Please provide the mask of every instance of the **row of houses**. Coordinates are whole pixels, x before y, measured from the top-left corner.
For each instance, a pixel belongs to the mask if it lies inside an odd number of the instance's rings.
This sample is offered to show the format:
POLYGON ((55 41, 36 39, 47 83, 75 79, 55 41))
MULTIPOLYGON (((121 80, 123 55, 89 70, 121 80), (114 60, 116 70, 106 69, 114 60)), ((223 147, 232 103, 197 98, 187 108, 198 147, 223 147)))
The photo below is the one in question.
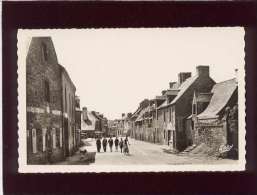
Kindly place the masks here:
POLYGON ((76 88, 73 82, 65 68, 59 64, 53 43, 51 37, 32 37, 26 59, 26 108, 27 114, 26 118, 27 122, 27 164, 37 164, 52 163, 63 160, 67 157, 73 155, 80 145, 81 141, 81 130, 89 131, 94 127, 94 131, 107 131, 107 120, 102 114, 91 112, 87 112, 86 108, 80 109, 80 98, 76 94, 76 88), (93 115, 97 119, 91 119, 93 115))
POLYGON ((192 76, 190 72, 182 72, 178 74, 178 81, 169 83, 169 88, 162 91, 161 95, 157 96, 152 99, 146 99, 142 101, 135 112, 126 120, 130 130, 130 136, 136 139, 155 143, 168 144, 173 150, 182 151, 189 147, 199 145, 203 143, 207 146, 212 149, 214 153, 218 151, 222 145, 230 145, 237 154, 238 146, 237 136, 238 128, 237 110, 238 96, 238 86, 236 78, 217 83, 212 79, 209 73, 209 66, 196 66, 196 75, 192 76))
POLYGON ((98 113, 100 112, 92 111, 88 111, 86 106, 82 108, 81 123, 81 133, 83 136, 89 138, 87 137, 94 138, 100 136, 100 137, 109 135, 108 134, 108 121, 106 117, 103 116, 105 115, 98 113))
POLYGON ((133 124, 132 120, 130 119, 132 115, 132 113, 126 113, 128 114, 122 113, 122 115, 120 119, 110 120, 108 122, 108 127, 109 131, 108 135, 111 136, 116 136, 118 137, 123 136, 130 135, 132 128, 131 128, 133 124))

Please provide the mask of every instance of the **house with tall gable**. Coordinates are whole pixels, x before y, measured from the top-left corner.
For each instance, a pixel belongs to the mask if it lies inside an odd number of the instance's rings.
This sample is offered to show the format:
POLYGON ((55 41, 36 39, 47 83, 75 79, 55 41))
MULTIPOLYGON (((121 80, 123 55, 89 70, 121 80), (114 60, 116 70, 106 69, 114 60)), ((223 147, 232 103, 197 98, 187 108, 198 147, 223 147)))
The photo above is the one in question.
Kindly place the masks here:
POLYGON ((82 108, 81 121, 81 134, 86 137, 91 137, 91 138, 95 137, 97 133, 99 130, 100 123, 98 118, 95 115, 93 111, 88 111, 86 106, 82 108))
POLYGON ((59 64, 53 43, 51 37, 32 37, 26 59, 26 89, 27 133, 27 164, 36 164, 53 163, 62 160, 67 156, 71 155, 75 151, 77 139, 76 139, 75 116, 75 96, 76 88, 68 73, 64 67, 59 64), (47 154, 47 150, 52 152, 47 154))
POLYGON ((206 97, 206 102, 209 100, 208 105, 203 110, 199 110, 199 101, 197 101, 197 95, 194 95, 194 99, 192 103, 192 123, 191 127, 192 143, 196 145, 203 143, 207 145, 213 152, 213 153, 217 153, 222 146, 226 145, 231 146, 234 152, 234 156, 237 156, 238 146, 238 110, 237 106, 238 102, 238 89, 237 78, 232 79, 221 82, 214 85, 208 96, 208 100, 206 97))
MULTIPOLYGON (((210 92, 215 83, 215 81, 210 77, 209 72, 209 66, 196 66, 196 75, 190 78, 188 73, 186 76, 179 76, 179 81, 178 79, 179 86, 177 89, 177 93, 175 97, 171 102, 167 104, 165 113, 170 113, 169 122, 166 127, 170 132, 170 138, 168 135, 170 146, 179 151, 183 150, 187 147, 186 130, 186 122, 187 118, 191 115, 192 111, 192 103, 195 91, 202 93, 206 93, 210 92)), ((162 117, 164 121, 164 118, 166 115, 162 117)))

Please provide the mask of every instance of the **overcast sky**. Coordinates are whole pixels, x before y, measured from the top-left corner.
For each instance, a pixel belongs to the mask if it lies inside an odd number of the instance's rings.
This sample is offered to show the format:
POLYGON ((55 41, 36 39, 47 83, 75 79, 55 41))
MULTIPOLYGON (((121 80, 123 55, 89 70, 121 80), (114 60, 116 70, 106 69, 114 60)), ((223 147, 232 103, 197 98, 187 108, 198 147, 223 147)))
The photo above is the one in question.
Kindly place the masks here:
POLYGON ((46 30, 34 31, 28 36, 51 36, 55 47, 59 63, 66 68, 77 89, 76 93, 81 98, 81 107, 86 106, 90 110, 94 110, 104 114, 109 119, 121 118, 121 113, 133 112, 137 109, 139 102, 146 98, 153 98, 161 93, 162 89, 168 89, 170 81, 177 81, 177 76, 179 72, 187 71, 195 75, 195 67, 198 65, 210 65, 210 76, 217 82, 233 78, 235 75, 234 69, 237 68, 243 69, 244 65, 244 33, 243 28, 140 28, 136 29, 101 29, 71 30, 46 30))

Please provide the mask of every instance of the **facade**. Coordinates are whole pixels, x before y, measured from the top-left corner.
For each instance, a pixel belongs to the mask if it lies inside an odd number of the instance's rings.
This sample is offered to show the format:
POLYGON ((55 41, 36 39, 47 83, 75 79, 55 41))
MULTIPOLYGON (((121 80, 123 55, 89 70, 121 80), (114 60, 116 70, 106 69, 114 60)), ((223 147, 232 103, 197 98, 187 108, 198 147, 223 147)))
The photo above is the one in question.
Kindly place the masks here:
POLYGON ((99 131, 98 126, 99 128, 99 120, 93 113, 93 111, 88 111, 86 107, 84 107, 82 108, 81 121, 81 132, 84 136, 89 137, 95 137, 96 130, 97 131, 99 131))
POLYGON ((107 118, 103 116, 104 115, 99 113, 99 112, 92 111, 88 111, 86 107, 83 107, 81 117, 81 132, 84 136, 89 137, 103 136, 107 136, 108 134, 108 122, 107 118))
MULTIPOLYGON (((192 127, 193 143, 197 145, 204 143, 214 154, 217 153, 222 146, 227 145, 232 146, 233 156, 237 158, 238 150, 238 110, 237 106, 238 98, 238 90, 237 83, 236 79, 232 79, 225 81, 221 82, 214 85, 211 91, 211 97, 208 105, 203 111, 198 113, 193 108, 192 117, 193 124, 192 127)), ((197 107, 197 102, 193 101, 192 107, 197 107)))
MULTIPOLYGON (((191 78, 191 72, 183 72, 178 74, 178 82, 170 82, 169 89, 163 90, 161 96, 156 96, 156 99, 146 101, 143 107, 142 102, 136 112, 132 115, 133 127, 132 134, 135 139, 170 145, 174 149, 181 151, 187 147, 187 145, 191 144, 192 140, 187 139, 193 136, 187 135, 186 125, 188 117, 192 114, 192 103, 195 91, 201 95, 201 98, 206 93, 210 92, 215 83, 209 75, 209 66, 199 66, 196 68, 197 74, 191 78)), ((207 105, 206 103, 203 103, 203 107, 207 105)), ((200 100, 200 95, 198 99, 200 100)))
POLYGON ((174 128, 171 132, 172 142, 171 146, 177 150, 180 151, 184 150, 187 146, 186 131, 186 122, 187 118, 191 115, 192 109, 192 103, 194 91, 201 93, 208 93, 212 88, 215 83, 209 74, 209 66, 197 66, 196 69, 197 74, 195 76, 187 78, 183 83, 181 83, 178 89, 178 92, 176 96, 167 107, 170 110, 172 118, 171 123, 172 128, 174 128))
POLYGON ((64 142, 65 156, 69 156, 73 154, 76 144, 76 139, 75 118, 75 93, 76 89, 74 84, 73 83, 64 67, 61 67, 62 71, 62 88, 63 110, 63 133, 64 142))
MULTIPOLYGON (((31 41, 26 60, 26 82, 27 90, 26 94, 27 112, 27 160, 28 164, 35 164, 50 163, 61 160, 67 155, 66 150, 65 140, 73 140, 72 132, 65 136, 64 133, 64 122, 65 113, 63 109, 63 104, 64 100, 63 93, 64 77, 69 77, 68 74, 63 67, 59 66, 53 43, 50 37, 33 37, 31 41)), ((75 96, 75 86, 73 85, 71 94, 75 96)), ((70 110, 74 109, 74 104, 70 104, 70 110)), ((70 145, 69 149, 73 150, 74 145, 70 145)), ((72 83, 70 79, 68 83, 72 83)))
POLYGON ((76 142, 76 147, 77 149, 80 145, 81 141, 81 116, 82 110, 80 108, 80 100, 78 96, 75 96, 75 124, 76 132, 75 136, 76 142))

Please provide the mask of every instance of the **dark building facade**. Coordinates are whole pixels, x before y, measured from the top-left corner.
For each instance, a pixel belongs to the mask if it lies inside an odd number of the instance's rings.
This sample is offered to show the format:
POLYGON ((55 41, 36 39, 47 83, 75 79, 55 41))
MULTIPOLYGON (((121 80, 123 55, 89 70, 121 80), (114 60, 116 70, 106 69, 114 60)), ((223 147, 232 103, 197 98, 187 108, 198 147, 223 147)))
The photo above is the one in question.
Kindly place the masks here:
MULTIPOLYGON (((37 164, 50 163, 62 160, 66 155, 65 150, 66 146, 64 140, 65 140, 63 119, 65 114, 63 108, 63 80, 64 74, 68 74, 60 64, 59 66, 53 43, 50 37, 33 37, 30 44, 26 60, 26 81, 27 127, 27 164, 37 164)), ((73 89, 73 93, 75 93, 75 86, 73 89)))
POLYGON ((82 111, 80 107, 80 100, 78 96, 75 96, 75 122, 76 132, 75 137, 76 141, 76 145, 75 145, 77 149, 79 147, 81 140, 81 117, 82 111))
POLYGON ((186 130, 186 122, 187 118, 191 115, 192 111, 192 104, 194 92, 197 91, 200 93, 206 93, 210 91, 215 83, 213 79, 209 76, 209 66, 197 66, 196 69, 197 74, 195 76, 187 78, 178 88, 178 93, 168 106, 170 110, 172 116, 171 124, 174 128, 171 133, 172 133, 172 146, 179 151, 183 150, 187 147, 186 130))

